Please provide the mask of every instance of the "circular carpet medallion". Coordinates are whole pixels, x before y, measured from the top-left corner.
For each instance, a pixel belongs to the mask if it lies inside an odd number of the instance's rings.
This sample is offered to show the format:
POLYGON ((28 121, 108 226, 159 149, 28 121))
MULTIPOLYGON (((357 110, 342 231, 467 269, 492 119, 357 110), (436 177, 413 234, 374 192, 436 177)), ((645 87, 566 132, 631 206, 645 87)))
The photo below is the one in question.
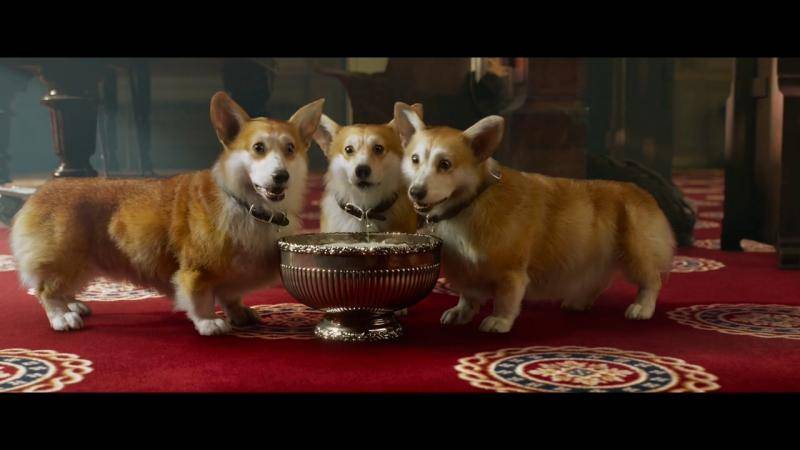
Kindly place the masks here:
MULTIPOLYGON (((128 282, 119 282, 100 277, 91 282, 83 291, 75 296, 76 299, 82 301, 116 301, 139 300, 164 296, 156 290, 137 286, 128 282)), ((35 289, 29 289, 27 294, 35 295, 35 289)))
MULTIPOLYGON (((775 247, 771 245, 747 239, 742 239, 740 244, 744 252, 761 253, 775 253, 775 247)), ((695 247, 714 250, 720 250, 720 239, 716 239, 701 239, 695 240, 693 244, 695 247)))
POLYGON ((584 393, 625 392, 633 393, 656 392, 704 392, 719 389, 716 376, 705 371, 703 367, 686 363, 682 360, 639 351, 627 351, 614 348, 566 346, 560 347, 537 346, 524 348, 507 348, 492 352, 482 352, 459 360, 455 368, 460 379, 467 381, 474 387, 499 392, 539 392, 584 393))
POLYGON ((720 250, 720 239, 695 239, 693 243, 694 247, 707 249, 712 250, 720 250))
POLYGON ((298 303, 280 303, 278 304, 266 304, 250 306, 259 316, 262 322, 261 324, 249 327, 235 327, 231 334, 237 337, 267 339, 315 339, 314 330, 316 324, 323 318, 324 313, 298 303))
POLYGON ((59 353, 52 350, 32 350, 16 348, 14 349, 0 349, 0 393, 7 392, 54 392, 62 389, 69 384, 74 384, 82 381, 85 375, 93 371, 91 361, 81 359, 75 354, 59 353))
POLYGON ((676 273, 702 272, 718 270, 726 266, 723 263, 715 260, 704 258, 684 256, 674 256, 671 272, 676 273))
POLYGON ((721 333, 752 336, 766 338, 783 338, 800 340, 800 307, 784 305, 740 304, 713 304, 709 305, 697 305, 675 309, 667 312, 668 317, 680 323, 697 329, 717 331, 721 333))

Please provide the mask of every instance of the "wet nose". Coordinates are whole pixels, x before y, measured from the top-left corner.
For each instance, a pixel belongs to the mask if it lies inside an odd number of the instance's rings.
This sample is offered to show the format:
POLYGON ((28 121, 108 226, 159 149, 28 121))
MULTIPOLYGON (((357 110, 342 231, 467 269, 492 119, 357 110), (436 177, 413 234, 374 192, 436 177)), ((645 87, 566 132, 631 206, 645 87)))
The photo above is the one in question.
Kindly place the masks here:
POLYGON ((360 179, 365 179, 369 177, 371 173, 371 169, 370 166, 361 164, 363 165, 358 165, 355 170, 356 177, 360 179))
POLYGON ((275 172, 274 171, 273 177, 273 181, 277 184, 282 184, 286 183, 289 179, 290 176, 287 170, 282 169, 275 172))
POLYGON ((418 201, 424 199, 427 194, 427 189, 423 186, 415 186, 417 185, 410 187, 409 194, 413 199, 418 201))

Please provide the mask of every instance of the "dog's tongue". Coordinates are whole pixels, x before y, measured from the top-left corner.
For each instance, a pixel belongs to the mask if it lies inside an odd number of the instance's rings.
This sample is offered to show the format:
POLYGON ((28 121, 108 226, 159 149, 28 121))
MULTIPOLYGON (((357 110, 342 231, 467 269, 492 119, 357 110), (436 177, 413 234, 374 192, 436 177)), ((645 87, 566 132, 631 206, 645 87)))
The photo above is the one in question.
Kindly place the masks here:
POLYGON ((279 190, 277 191, 273 190, 269 190, 266 195, 269 200, 274 201, 278 201, 282 200, 285 196, 283 190, 279 190))
POLYGON ((427 206, 425 206, 419 205, 421 204, 414 203, 413 205, 415 209, 419 212, 428 212, 433 207, 425 205, 427 206))

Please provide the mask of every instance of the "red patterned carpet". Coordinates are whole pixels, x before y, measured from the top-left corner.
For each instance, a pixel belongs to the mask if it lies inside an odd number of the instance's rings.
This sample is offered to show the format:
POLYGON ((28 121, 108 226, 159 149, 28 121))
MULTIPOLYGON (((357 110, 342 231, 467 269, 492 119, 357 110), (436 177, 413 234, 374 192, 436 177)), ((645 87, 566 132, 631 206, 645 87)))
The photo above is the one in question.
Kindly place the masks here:
MULTIPOLYGON (((395 342, 372 344, 333 344, 314 340, 311 328, 320 315, 297 303, 281 287, 257 292, 245 299, 261 313, 265 325, 222 337, 200 337, 182 313, 172 313, 170 301, 133 286, 97 280, 82 296, 94 310, 82 331, 67 333, 53 332, 36 300, 19 286, 8 247, 7 230, 0 230, 0 392, 209 392, 610 392, 733 392, 800 391, 800 273, 777 270, 775 252, 768 246, 748 241, 747 252, 733 253, 718 251, 723 192, 721 174, 707 171, 681 174, 674 180, 698 206, 697 248, 680 250, 670 278, 662 292, 655 317, 648 321, 626 321, 623 313, 635 294, 635 287, 619 280, 600 298, 590 313, 564 313, 555 302, 528 303, 511 333, 503 335, 479 334, 477 327, 488 308, 469 326, 443 329, 438 322, 442 312, 456 303, 443 281, 437 290, 402 319, 407 336, 395 342)), ((319 179, 315 179, 304 219, 308 229, 318 226, 319 179)))

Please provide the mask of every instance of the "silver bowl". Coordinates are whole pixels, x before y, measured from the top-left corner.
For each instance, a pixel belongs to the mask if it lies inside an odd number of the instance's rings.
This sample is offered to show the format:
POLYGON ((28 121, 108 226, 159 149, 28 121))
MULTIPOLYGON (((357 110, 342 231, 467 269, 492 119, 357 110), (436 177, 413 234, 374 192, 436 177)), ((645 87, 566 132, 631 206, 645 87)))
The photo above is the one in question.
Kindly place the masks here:
POLYGON ((297 235, 280 239, 278 245, 281 252, 281 277, 285 287, 294 298, 308 306, 326 312, 325 316, 315 329, 315 335, 325 340, 346 341, 370 341, 392 339, 402 336, 402 328, 394 313, 415 304, 432 292, 439 275, 442 240, 432 236, 401 233, 370 233, 368 238, 365 233, 319 233, 297 235))

